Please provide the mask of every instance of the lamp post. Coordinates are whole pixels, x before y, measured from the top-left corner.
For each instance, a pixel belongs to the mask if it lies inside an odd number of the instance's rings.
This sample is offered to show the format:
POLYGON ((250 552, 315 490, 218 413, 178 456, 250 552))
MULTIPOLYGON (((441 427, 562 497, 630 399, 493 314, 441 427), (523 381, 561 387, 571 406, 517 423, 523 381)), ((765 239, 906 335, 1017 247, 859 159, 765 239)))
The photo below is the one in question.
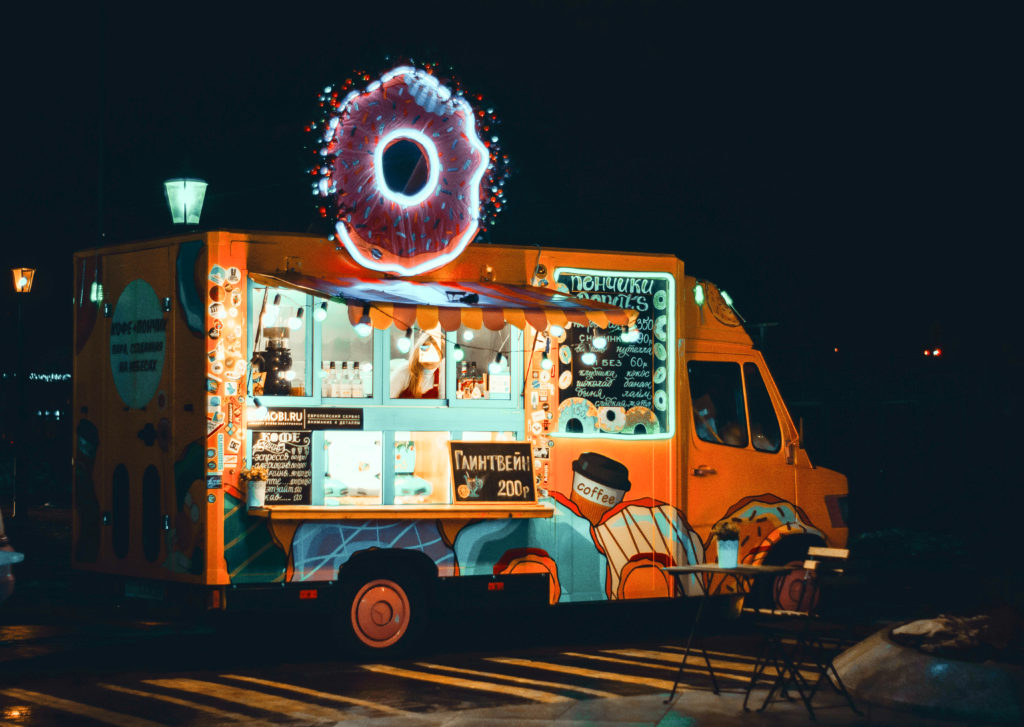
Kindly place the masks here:
POLYGON ((207 181, 194 178, 180 177, 166 180, 164 184, 165 196, 173 222, 176 226, 188 224, 195 225, 199 223, 207 187, 207 181))
POLYGON ((24 449, 25 425, 25 389, 26 383, 24 373, 23 357, 22 304, 24 297, 31 292, 36 269, 25 267, 12 268, 12 280, 18 304, 17 335, 17 402, 17 406, 20 441, 15 454, 14 469, 12 481, 12 493, 11 514, 12 518, 16 516, 16 498, 19 467, 18 462, 24 449))

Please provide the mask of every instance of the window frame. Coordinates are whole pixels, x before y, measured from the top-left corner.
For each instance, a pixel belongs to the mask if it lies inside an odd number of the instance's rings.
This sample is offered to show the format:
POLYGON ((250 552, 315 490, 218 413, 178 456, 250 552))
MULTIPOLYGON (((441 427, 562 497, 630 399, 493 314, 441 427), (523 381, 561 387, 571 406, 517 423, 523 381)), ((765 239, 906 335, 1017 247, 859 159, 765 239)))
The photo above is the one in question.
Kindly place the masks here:
MULTIPOLYGON (((459 441, 463 432, 512 432, 516 441, 524 441, 526 436, 525 403, 522 386, 517 387, 516 382, 522 382, 525 374, 524 332, 509 323, 509 368, 512 384, 509 399, 460 399, 454 396, 457 376, 454 354, 458 331, 445 332, 445 399, 391 399, 390 393, 391 327, 371 332, 373 357, 372 396, 363 398, 323 397, 321 372, 323 363, 323 322, 316 321, 313 313, 323 298, 289 288, 279 288, 304 297, 303 323, 306 335, 306 380, 310 383, 305 396, 259 395, 262 404, 270 408, 287 407, 321 407, 360 408, 363 413, 363 431, 382 432, 381 501, 379 505, 348 505, 328 506, 340 510, 356 507, 379 507, 395 505, 395 465, 393 453, 396 432, 447 432, 451 441, 459 441)), ((325 465, 323 447, 326 430, 312 430, 311 505, 323 506, 325 465)), ((278 286, 265 286, 255 283, 250 276, 247 280, 249 305, 246 318, 246 351, 250 360, 255 352, 255 335, 258 316, 256 289, 278 290, 278 286)), ((253 430, 247 428, 245 460, 250 464, 253 430)), ((250 374, 245 382, 247 399, 252 399, 250 374)), ((450 482, 448 482, 447 503, 451 502, 450 482)))
POLYGON ((770 390, 767 385, 764 373, 756 361, 751 360, 742 362, 740 367, 742 375, 748 434, 748 448, 763 454, 775 455, 782 451, 785 438, 782 419, 780 417, 770 390), (753 366, 757 372, 763 389, 775 420, 779 441, 777 447, 771 450, 761 449, 754 445, 750 407, 750 398, 748 384, 747 365, 753 366))
POLYGON ((689 406, 690 425, 692 429, 692 438, 701 446, 705 444, 726 447, 732 450, 745 450, 771 456, 777 456, 784 451, 787 438, 785 420, 781 415, 775 397, 769 384, 770 379, 765 369, 755 357, 738 357, 704 352, 690 355, 685 360, 686 376, 686 389, 690 399, 689 406), (694 404, 691 379, 688 366, 693 363, 716 363, 733 364, 739 366, 741 392, 743 396, 743 408, 747 441, 745 445, 740 446, 704 439, 699 436, 694 418, 694 404), (746 365, 754 365, 759 375, 778 428, 780 442, 778 448, 773 450, 758 449, 754 444, 751 424, 750 399, 748 395, 746 365))
POLYGON ((689 399, 689 418, 693 437, 699 442, 722 447, 727 447, 732 450, 742 450, 750 448, 749 417, 746 394, 745 381, 743 377, 743 361, 735 358, 722 358, 718 357, 706 358, 696 356, 687 358, 685 363, 686 373, 686 386, 689 399), (736 378, 743 401, 744 430, 746 434, 746 442, 742 445, 735 445, 722 441, 716 441, 703 438, 698 434, 696 416, 692 378, 690 374, 690 366, 695 363, 700 364, 726 364, 735 366, 738 374, 736 378))

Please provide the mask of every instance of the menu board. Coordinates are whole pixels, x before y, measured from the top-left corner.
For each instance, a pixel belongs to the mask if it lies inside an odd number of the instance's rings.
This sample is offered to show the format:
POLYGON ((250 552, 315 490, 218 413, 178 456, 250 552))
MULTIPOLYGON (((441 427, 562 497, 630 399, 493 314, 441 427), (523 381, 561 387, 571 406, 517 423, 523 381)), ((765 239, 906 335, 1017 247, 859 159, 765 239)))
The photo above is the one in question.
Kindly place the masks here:
POLYGON ((670 274, 587 270, 566 268, 555 271, 558 289, 576 297, 595 300, 638 312, 632 341, 618 325, 603 329, 576 324, 568 327, 563 341, 559 343, 557 355, 559 400, 558 432, 564 434, 638 436, 668 433, 671 429, 672 403, 670 385, 674 363, 674 280, 670 274), (583 356, 593 352, 595 360, 588 364, 583 356), (603 350, 595 340, 599 337, 606 339, 603 350))
POLYGON ((530 443, 501 441, 474 442, 452 441, 450 445, 451 467, 454 484, 453 502, 457 504, 500 503, 536 502, 536 491, 534 487, 533 461, 530 443))
POLYGON ((268 471, 265 503, 270 504, 311 504, 312 486, 311 431, 254 431, 252 440, 251 461, 252 466, 264 466, 268 471))

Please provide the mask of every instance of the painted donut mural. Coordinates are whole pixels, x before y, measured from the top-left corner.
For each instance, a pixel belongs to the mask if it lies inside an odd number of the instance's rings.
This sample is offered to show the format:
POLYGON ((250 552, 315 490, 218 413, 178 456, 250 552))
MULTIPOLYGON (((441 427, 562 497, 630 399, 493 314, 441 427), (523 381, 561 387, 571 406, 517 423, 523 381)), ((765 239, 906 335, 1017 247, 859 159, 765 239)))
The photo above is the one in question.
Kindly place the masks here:
MULTIPOLYGON (((442 84, 432 71, 404 65, 388 71, 361 90, 327 87, 319 99, 328 112, 321 130, 320 162, 314 169, 314 193, 333 204, 337 240, 356 261, 367 268, 405 276, 432 270, 454 260, 477 235, 489 212, 501 209, 503 177, 494 170, 505 167, 495 150, 497 136, 479 136, 489 131, 493 120, 483 110, 475 111, 461 90, 442 84)), ((326 204, 319 209, 323 217, 329 217, 326 204)))

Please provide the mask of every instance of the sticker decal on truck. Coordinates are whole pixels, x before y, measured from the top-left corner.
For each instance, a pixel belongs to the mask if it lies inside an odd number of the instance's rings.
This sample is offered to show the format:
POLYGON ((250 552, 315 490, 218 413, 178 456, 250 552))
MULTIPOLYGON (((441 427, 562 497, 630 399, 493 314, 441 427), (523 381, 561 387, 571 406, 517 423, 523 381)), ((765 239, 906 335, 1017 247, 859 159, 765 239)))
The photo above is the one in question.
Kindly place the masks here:
POLYGON ((131 408, 142 408, 152 399, 159 385, 164 363, 167 323, 157 296, 152 287, 145 280, 137 279, 128 284, 119 298, 113 315, 110 334, 110 364, 116 388, 121 399, 131 408))

